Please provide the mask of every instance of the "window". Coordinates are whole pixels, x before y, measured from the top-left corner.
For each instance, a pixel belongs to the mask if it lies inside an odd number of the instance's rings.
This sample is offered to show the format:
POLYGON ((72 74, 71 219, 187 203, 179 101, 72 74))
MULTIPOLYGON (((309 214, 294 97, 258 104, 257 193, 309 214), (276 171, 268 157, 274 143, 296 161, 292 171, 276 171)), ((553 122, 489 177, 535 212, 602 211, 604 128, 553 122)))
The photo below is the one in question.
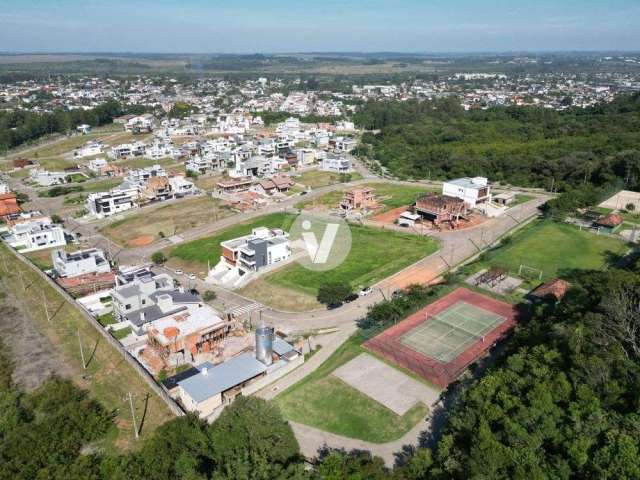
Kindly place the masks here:
POLYGON ((131 304, 127 304, 126 306, 125 304, 125 310, 130 310, 131 308, 131 304))

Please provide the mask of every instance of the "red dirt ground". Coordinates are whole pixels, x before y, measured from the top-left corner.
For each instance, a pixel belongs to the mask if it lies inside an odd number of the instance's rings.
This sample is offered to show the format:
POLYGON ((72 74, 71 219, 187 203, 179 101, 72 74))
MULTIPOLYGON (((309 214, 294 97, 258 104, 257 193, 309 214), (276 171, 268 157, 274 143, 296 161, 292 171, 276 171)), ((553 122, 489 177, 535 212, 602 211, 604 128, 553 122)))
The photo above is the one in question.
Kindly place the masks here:
MULTIPOLYGON (((408 206, 399 207, 374 216, 369 220, 385 224, 393 225, 402 213, 412 208, 409 204, 408 206)), ((487 218, 481 215, 472 215, 468 221, 461 221, 458 227, 454 231, 475 227, 487 221, 487 218)), ((439 231, 431 225, 430 222, 426 222, 424 228, 430 230, 439 231)), ((443 232, 453 231, 448 228, 447 224, 443 224, 440 231, 443 232)))
POLYGON ((381 223, 394 224, 395 220, 399 218, 400 214, 406 211, 410 208, 410 205, 400 207, 378 214, 371 218, 372 221, 381 222, 381 223))
POLYGON ((414 372, 443 389, 456 380, 468 366, 482 356, 510 330, 514 327, 518 314, 516 308, 512 305, 471 291, 464 288, 458 288, 453 292, 427 306, 396 325, 388 329, 365 343, 365 347, 414 372), (506 318, 506 320, 486 335, 484 341, 480 340, 470 346, 452 361, 446 364, 411 349, 400 342, 400 338, 407 332, 430 319, 435 315, 447 309, 459 301, 463 301, 506 318))
POLYGON ((143 235, 132 239, 127 242, 129 246, 133 247, 137 247, 146 246, 152 243, 155 239, 156 238, 152 235, 143 235))

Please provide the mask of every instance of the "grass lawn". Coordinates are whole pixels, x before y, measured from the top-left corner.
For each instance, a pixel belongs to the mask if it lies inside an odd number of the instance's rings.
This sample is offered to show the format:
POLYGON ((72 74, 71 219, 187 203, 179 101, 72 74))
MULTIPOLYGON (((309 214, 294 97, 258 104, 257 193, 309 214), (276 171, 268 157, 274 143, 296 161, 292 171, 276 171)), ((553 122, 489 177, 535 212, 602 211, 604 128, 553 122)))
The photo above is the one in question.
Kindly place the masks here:
POLYGON ((304 200, 296 204, 295 207, 301 209, 328 209, 337 208, 344 195, 344 191, 340 190, 336 190, 325 194, 315 198, 308 200, 304 200))
POLYGON ((158 239, 161 232, 168 237, 198 226, 221 219, 233 213, 225 206, 223 201, 206 196, 199 196, 174 203, 143 211, 110 224, 100 230, 101 232, 121 245, 129 245, 131 241, 144 236, 152 236, 154 240, 158 239))
POLYGON ((118 340, 120 340, 128 336, 132 331, 131 327, 126 327, 126 328, 118 330, 112 330, 111 332, 112 336, 118 340))
POLYGON ((237 291, 239 294, 255 300, 263 304, 267 304, 282 311, 295 312, 306 312, 326 308, 322 304, 318 302, 315 296, 299 291, 281 287, 281 286, 267 281, 263 278, 258 278, 243 288, 237 291))
POLYGON ((521 204, 525 203, 534 199, 535 197, 530 195, 522 194, 516 194, 516 196, 514 202, 508 206, 511 208, 521 204))
MULTIPOLYGON (((294 180, 298 183, 312 188, 316 188, 341 183, 341 178, 340 174, 318 170, 311 170, 303 173, 298 177, 294 177, 294 180)), ((349 174, 350 181, 358 180, 362 178, 356 171, 349 174)))
POLYGON ((625 221, 631 223, 636 224, 640 224, 640 213, 636 212, 620 212, 619 214, 622 216, 625 221))
POLYGON ((208 192, 216 190, 217 186, 217 183, 224 179, 224 175, 215 175, 211 176, 199 176, 194 182, 197 187, 208 192))
POLYGON ((89 193, 107 191, 112 189, 121 184, 123 180, 122 178, 110 178, 106 179, 98 180, 90 182, 87 182, 82 185, 84 191, 89 193))
POLYGON ((483 263, 505 267, 512 273, 517 273, 521 263, 543 271, 543 279, 551 279, 561 274, 563 270, 574 269, 602 269, 607 268, 609 256, 624 254, 627 250, 626 244, 616 238, 580 230, 572 225, 545 220, 535 222, 521 231, 514 234, 510 242, 488 254, 488 259, 483 263))
POLYGON ((175 159, 171 158, 152 159, 144 157, 139 157, 123 160, 119 160, 113 163, 129 168, 144 168, 152 166, 157 164, 165 168, 172 165, 176 165, 177 163, 175 159))
POLYGON ((147 384, 131 366, 123 360, 121 354, 111 347, 82 315, 75 305, 68 302, 35 272, 23 264, 3 244, 0 248, 0 255, 9 272, 5 274, 4 291, 16 299, 38 328, 62 354, 72 373, 71 379, 81 387, 89 391, 90 395, 102 403, 107 410, 113 412, 115 427, 105 440, 98 442, 97 448, 113 453, 119 449, 129 450, 135 448, 140 444, 134 440, 131 425, 131 416, 126 399, 127 392, 132 392, 136 400, 135 406, 138 425, 143 417, 141 439, 147 438, 157 427, 174 417, 165 403, 151 390, 147 384), (90 360, 86 370, 82 369, 78 341, 78 333, 85 347, 85 354, 90 360), (49 311, 53 316, 50 323, 46 319, 42 296, 42 292, 46 295, 49 311), (22 290, 17 271, 22 272, 24 282, 28 289, 26 293, 22 290), (148 398, 145 415, 145 398, 148 398))
POLYGON ((312 426, 333 433, 376 443, 383 443, 398 439, 428 414, 428 408, 422 404, 417 404, 404 415, 400 416, 332 375, 333 371, 365 351, 360 345, 361 340, 357 335, 348 340, 316 370, 277 396, 275 400, 287 419, 312 426))
POLYGON ((37 161, 43 169, 53 171, 62 171, 67 168, 75 168, 78 164, 78 160, 67 160, 61 157, 54 158, 49 158, 37 161))
POLYGON ((281 228, 288 231, 296 216, 282 213, 275 213, 256 218, 248 222, 235 225, 211 236, 184 243, 169 249, 166 253, 169 260, 169 266, 176 268, 181 268, 192 271, 196 269, 206 270, 208 260, 212 267, 218 263, 221 253, 220 242, 245 235, 250 234, 252 229, 263 226, 271 228, 281 228))
POLYGON ((397 272, 423 258, 437 251, 438 245, 434 240, 416 235, 355 225, 351 225, 352 245, 350 253, 341 265, 331 270, 323 272, 311 271, 296 263, 287 266, 266 276, 265 281, 314 296, 316 295, 320 285, 326 282, 341 281, 348 281, 354 288, 371 285, 397 272))
POLYGON ((365 185, 374 189, 376 197, 380 203, 385 207, 380 211, 387 211, 414 203, 417 197, 428 192, 438 191, 439 193, 442 189, 438 187, 429 187, 421 185, 405 185, 390 183, 372 183, 365 185))

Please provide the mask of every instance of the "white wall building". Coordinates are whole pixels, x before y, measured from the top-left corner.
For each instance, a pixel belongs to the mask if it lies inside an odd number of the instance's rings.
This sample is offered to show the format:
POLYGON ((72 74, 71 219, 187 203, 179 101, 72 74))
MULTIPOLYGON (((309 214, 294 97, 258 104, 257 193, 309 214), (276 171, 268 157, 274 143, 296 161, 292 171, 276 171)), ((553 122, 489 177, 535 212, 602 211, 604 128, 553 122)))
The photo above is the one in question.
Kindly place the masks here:
POLYGON ((466 177, 461 178, 449 181, 443 183, 442 191, 442 195, 463 199, 469 208, 478 208, 480 204, 486 204, 491 202, 491 188, 488 183, 488 179, 484 177, 476 177, 472 178, 466 177))
POLYGON ((98 218, 103 218, 109 216, 137 207, 137 201, 139 193, 137 188, 127 188, 121 189, 117 188, 107 192, 98 192, 89 194, 86 200, 85 205, 87 209, 90 213, 98 218))
POLYGON ((322 159, 321 170, 330 172, 339 173, 348 173, 352 171, 350 159, 340 156, 328 155, 322 159))
POLYGON ((13 225, 9 228, 10 235, 5 239, 10 246, 22 252, 27 252, 63 246, 67 244, 64 231, 62 227, 51 222, 50 218, 46 217, 40 217, 17 223, 13 225))
POLYGON ((109 262, 106 259, 103 251, 98 249, 93 248, 70 253, 68 253, 63 250, 54 250, 51 255, 53 264, 53 268, 57 275, 64 278, 73 277, 89 274, 93 274, 108 273, 111 269, 109 262))

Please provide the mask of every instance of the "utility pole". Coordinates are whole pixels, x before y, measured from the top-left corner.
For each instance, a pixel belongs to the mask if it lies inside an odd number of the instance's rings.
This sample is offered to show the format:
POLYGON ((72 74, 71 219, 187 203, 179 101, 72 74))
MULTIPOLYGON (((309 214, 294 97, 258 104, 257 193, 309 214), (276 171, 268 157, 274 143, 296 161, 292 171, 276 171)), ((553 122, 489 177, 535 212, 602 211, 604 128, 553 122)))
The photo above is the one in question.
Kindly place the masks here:
POLYGON ((23 291, 26 291, 26 287, 24 281, 23 274, 22 276, 22 271, 19 267, 17 268, 20 281, 23 291))
POLYGON ((79 345, 82 362, 83 369, 87 370, 86 369, 87 365, 86 366, 85 360, 82 342, 81 339, 79 330, 77 330, 77 334, 79 345))
POLYGON ((50 316, 49 314, 47 301, 45 293, 43 289, 41 292, 42 294, 44 307, 45 313, 48 323, 50 323, 50 316))
POLYGON ((133 426, 135 439, 137 440, 139 438, 139 434, 136 422, 135 411, 133 403, 133 399, 132 394, 131 392, 128 392, 130 406, 131 410, 133 426))

